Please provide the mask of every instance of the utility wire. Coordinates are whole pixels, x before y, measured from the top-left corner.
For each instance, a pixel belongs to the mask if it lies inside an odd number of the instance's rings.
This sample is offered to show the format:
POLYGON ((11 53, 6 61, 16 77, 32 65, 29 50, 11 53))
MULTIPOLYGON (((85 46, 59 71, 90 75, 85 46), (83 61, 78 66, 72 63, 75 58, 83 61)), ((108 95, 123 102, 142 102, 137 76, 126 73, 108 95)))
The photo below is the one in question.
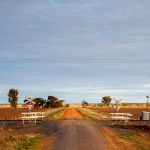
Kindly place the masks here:
POLYGON ((0 62, 79 62, 83 63, 86 62, 84 63, 89 62, 122 62, 137 63, 145 63, 143 62, 149 63, 150 61, 150 59, 0 59, 0 62))

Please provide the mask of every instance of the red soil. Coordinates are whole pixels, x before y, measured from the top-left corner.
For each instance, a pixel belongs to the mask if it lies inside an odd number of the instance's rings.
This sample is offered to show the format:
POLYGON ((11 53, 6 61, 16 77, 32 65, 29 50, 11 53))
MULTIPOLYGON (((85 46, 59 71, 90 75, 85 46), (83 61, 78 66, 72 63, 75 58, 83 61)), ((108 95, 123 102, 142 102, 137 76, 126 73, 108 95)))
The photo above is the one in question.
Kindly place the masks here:
POLYGON ((76 112, 78 111, 74 108, 68 108, 59 119, 83 119, 83 118, 79 112, 76 112))

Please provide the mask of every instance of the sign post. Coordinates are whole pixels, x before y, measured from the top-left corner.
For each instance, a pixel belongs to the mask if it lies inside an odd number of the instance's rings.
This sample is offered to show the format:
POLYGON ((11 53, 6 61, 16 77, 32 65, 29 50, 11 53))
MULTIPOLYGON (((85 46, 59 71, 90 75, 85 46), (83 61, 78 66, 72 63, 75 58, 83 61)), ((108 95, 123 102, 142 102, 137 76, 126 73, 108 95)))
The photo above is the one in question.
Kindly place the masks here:
POLYGON ((26 105, 28 110, 31 111, 34 107, 35 103, 32 98, 27 97, 26 96, 24 101, 26 105))
POLYGON ((121 99, 117 100, 118 99, 114 99, 115 101, 114 106, 118 114, 121 104, 121 101, 120 103, 121 99))

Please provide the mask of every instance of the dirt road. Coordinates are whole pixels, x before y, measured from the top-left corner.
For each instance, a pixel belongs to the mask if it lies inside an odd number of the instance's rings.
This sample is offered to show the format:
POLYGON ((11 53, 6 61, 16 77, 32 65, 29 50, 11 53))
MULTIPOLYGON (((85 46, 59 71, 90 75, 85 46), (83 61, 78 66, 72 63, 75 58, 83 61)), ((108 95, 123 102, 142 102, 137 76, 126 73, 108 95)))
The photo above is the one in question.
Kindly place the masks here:
POLYGON ((54 143, 53 150, 61 150, 59 149, 66 150, 106 150, 105 140, 103 136, 100 133, 97 128, 96 128, 94 123, 88 120, 65 120, 60 123, 60 129, 58 132, 58 137, 56 141, 54 143))
POLYGON ((96 127, 95 123, 93 121, 89 120, 85 120, 81 119, 84 118, 73 108, 69 108, 61 117, 61 119, 66 119, 64 120, 60 120, 56 121, 56 126, 54 134, 49 137, 46 142, 41 149, 50 150, 106 150, 106 142, 104 137, 103 136, 96 127), (50 145, 48 144, 50 141, 50 145))
POLYGON ((77 109, 71 108, 67 109, 64 113, 65 114, 61 114, 63 115, 58 119, 64 119, 62 120, 67 119, 83 119, 83 118, 80 113, 75 110, 77 109))

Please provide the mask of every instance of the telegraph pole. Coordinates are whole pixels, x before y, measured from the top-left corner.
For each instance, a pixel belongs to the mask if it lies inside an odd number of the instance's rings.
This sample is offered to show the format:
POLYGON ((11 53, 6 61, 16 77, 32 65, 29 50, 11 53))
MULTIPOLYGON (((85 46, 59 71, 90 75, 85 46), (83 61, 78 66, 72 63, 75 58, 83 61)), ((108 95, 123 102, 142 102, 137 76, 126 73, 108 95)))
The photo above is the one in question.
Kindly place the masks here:
POLYGON ((147 100, 147 110, 149 106, 149 100, 150 96, 146 96, 147 100))

